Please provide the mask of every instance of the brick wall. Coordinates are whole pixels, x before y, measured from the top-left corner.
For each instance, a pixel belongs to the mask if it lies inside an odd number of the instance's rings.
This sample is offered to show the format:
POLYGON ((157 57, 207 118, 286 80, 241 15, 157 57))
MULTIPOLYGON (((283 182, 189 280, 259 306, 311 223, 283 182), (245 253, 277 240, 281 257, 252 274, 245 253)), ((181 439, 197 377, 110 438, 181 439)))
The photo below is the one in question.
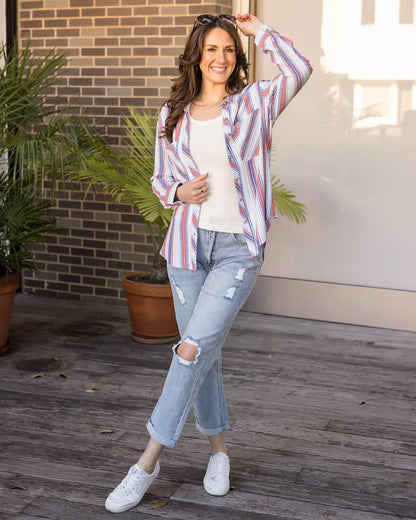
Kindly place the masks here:
MULTIPOLYGON (((19 0, 19 36, 21 44, 30 39, 32 49, 42 55, 54 46, 67 51, 70 59, 64 78, 52 101, 60 105, 77 100, 84 107, 85 112, 105 126, 106 133, 112 145, 119 146, 122 134, 120 123, 129 106, 156 110, 168 96, 172 77, 177 74, 177 56, 182 52, 184 43, 196 16, 202 13, 231 13, 232 0, 205 1, 161 0, 19 0)), ((125 204, 116 204, 98 190, 85 198, 80 185, 71 192, 65 192, 57 203, 58 220, 65 230, 49 238, 48 253, 38 251, 41 270, 35 273, 24 272, 23 291, 75 299, 98 298, 123 299, 121 280, 123 273, 134 270, 149 270, 153 254, 146 228, 140 216, 125 204)))

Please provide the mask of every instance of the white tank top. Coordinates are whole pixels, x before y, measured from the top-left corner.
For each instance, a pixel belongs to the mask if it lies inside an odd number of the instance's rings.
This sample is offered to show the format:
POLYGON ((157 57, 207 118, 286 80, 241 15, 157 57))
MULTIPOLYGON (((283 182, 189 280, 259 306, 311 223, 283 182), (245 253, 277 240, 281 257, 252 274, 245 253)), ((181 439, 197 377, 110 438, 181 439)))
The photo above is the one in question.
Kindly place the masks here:
POLYGON ((223 128, 223 121, 222 116, 206 121, 195 120, 189 113, 190 119, 189 146, 192 157, 201 175, 209 172, 207 182, 209 189, 208 199, 201 206, 199 222, 199 228, 230 233, 243 233, 233 176, 227 154, 223 128))

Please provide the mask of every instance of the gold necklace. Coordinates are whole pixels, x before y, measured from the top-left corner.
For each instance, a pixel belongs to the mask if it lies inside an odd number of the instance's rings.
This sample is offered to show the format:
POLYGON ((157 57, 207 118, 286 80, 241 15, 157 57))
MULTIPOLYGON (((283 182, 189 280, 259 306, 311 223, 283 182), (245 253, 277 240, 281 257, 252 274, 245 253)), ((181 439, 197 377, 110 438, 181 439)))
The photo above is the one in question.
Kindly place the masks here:
POLYGON ((217 105, 223 102, 224 98, 225 97, 222 97, 214 103, 210 104, 197 103, 194 99, 192 102, 195 106, 200 107, 204 109, 207 109, 212 108, 217 105))

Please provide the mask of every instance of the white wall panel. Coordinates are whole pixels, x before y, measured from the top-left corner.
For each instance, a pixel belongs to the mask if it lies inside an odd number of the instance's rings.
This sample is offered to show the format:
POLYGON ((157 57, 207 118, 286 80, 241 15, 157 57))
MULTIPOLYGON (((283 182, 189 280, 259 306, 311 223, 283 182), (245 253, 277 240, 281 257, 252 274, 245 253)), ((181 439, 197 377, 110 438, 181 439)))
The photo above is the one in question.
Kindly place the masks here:
MULTIPOLYGON (((328 284, 325 288, 325 297, 330 298, 332 289, 335 301, 339 287, 374 288, 385 303, 386 315, 394 309, 398 317, 401 312, 399 302, 406 306, 413 302, 414 308, 401 310, 413 313, 416 328, 416 215, 414 199, 416 191, 416 116, 414 100, 416 88, 416 62, 410 58, 410 49, 416 48, 416 24, 399 25, 399 1, 376 1, 375 24, 361 26, 361 0, 257 0, 257 16, 294 41, 297 48, 310 59, 314 70, 311 80, 287 108, 275 126, 273 171, 308 206, 309 216, 307 224, 298 226, 281 219, 274 223, 270 232, 262 275, 266 277, 328 284), (407 291, 409 298, 395 298, 399 294, 407 291), (389 293, 395 304, 389 307, 389 293), (378 93, 373 100, 370 92, 378 93)), ((272 77, 274 70, 269 59, 256 54, 256 79, 272 77)), ((337 321, 351 322, 353 313, 337 312, 337 321)), ((358 299, 365 307, 366 293, 358 299)), ((317 312, 317 319, 325 319, 325 313, 317 312)), ((296 315, 296 308, 291 304, 290 315, 296 315)), ((299 315, 308 315, 303 305, 299 315)), ((313 305, 319 307, 322 302, 314 301, 313 305)))

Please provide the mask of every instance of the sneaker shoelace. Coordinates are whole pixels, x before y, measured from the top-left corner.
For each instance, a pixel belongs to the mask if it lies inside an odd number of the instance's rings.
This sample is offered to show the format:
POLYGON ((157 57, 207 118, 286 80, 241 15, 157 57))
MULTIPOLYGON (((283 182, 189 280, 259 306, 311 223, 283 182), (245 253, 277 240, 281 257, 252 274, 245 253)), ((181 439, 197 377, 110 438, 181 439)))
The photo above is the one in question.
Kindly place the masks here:
POLYGON ((144 475, 140 472, 134 468, 131 468, 126 476, 120 484, 120 490, 127 496, 131 495, 135 488, 143 479, 144 475))
POLYGON ((214 479, 218 477, 223 478, 221 477, 226 477, 228 472, 228 459, 224 457, 215 457, 212 459, 213 465, 213 473, 215 473, 211 475, 211 479, 214 479))

